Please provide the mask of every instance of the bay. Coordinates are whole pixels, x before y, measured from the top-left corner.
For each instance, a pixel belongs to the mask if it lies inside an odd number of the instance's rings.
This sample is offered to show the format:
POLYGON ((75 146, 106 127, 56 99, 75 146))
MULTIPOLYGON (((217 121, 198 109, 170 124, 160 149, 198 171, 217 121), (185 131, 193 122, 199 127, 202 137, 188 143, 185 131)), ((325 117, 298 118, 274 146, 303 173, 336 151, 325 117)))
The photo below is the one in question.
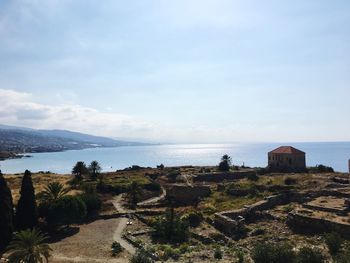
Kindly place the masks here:
POLYGON ((243 165, 254 167, 265 167, 267 164, 267 153, 277 147, 283 145, 290 145, 306 152, 307 166, 313 166, 318 164, 322 164, 333 167, 337 171, 344 172, 348 172, 348 159, 350 159, 350 142, 325 142, 321 143, 243 143, 221 144, 181 144, 165 145, 133 146, 109 148, 95 148, 62 152, 46 153, 32 153, 30 158, 15 159, 0 161, 0 168, 3 173, 22 173, 26 168, 33 172, 44 171, 50 171, 56 173, 70 173, 73 166, 77 161, 83 161, 88 164, 93 160, 97 160, 101 165, 104 171, 113 171, 135 165, 150 167, 155 167, 161 163, 167 166, 196 165, 217 165, 222 155, 227 154, 231 156, 232 160, 235 165, 243 165))

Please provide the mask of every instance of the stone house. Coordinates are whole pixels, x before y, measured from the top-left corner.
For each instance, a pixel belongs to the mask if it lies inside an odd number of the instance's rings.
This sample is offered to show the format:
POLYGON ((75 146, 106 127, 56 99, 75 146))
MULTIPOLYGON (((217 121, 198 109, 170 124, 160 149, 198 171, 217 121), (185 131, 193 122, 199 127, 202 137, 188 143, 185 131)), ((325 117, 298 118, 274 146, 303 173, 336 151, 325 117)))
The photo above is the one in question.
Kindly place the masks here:
POLYGON ((302 172, 306 170, 306 165, 305 152, 299 150, 293 147, 289 146, 282 146, 268 153, 268 167, 270 171, 275 172, 302 172))

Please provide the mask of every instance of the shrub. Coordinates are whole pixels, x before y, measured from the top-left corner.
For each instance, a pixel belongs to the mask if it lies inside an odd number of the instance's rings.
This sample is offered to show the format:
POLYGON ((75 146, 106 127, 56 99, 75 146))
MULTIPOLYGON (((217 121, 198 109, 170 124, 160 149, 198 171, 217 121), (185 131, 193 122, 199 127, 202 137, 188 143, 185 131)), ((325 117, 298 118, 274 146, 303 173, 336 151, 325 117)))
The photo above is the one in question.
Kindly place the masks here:
POLYGON ((329 251, 332 255, 336 255, 340 249, 343 242, 343 240, 339 234, 335 232, 331 232, 333 233, 328 233, 324 236, 326 244, 329 250, 329 251))
POLYGON ((336 258, 335 257, 335 262, 338 263, 350 263, 350 247, 348 247, 344 252, 343 250, 340 254, 339 252, 336 258))
POLYGON ((144 249, 139 249, 134 256, 130 259, 130 263, 153 263, 154 261, 152 260, 144 249))
POLYGON ((244 263, 244 252, 242 250, 238 250, 236 253, 238 263, 244 263))
POLYGON ((301 250, 297 253, 296 262, 297 263, 321 263, 325 262, 325 260, 320 250, 316 249, 313 249, 309 247, 304 247, 300 249, 301 250))
POLYGON ((185 217, 188 222, 190 227, 198 227, 203 220, 203 215, 199 212, 193 212, 191 213, 190 213, 185 217))
POLYGON ((261 228, 257 228, 253 230, 251 234, 252 236, 256 236, 263 235, 266 233, 265 229, 261 228))
POLYGON ((278 244, 262 243, 258 243, 253 249, 252 254, 252 258, 255 263, 293 263, 295 260, 295 254, 292 249, 292 248, 289 244, 285 243, 278 244))
POLYGON ((308 172, 319 173, 333 173, 334 171, 335 170, 331 167, 320 164, 321 165, 318 165, 314 167, 310 167, 308 168, 308 172))
POLYGON ((189 249, 189 245, 186 243, 182 243, 179 247, 179 249, 182 254, 186 253, 189 249))
POLYGON ((287 177, 286 179, 285 177, 284 184, 287 185, 293 185, 297 184, 297 180, 293 178, 289 177, 287 177))
POLYGON ((85 204, 86 205, 87 213, 90 214, 101 209, 101 207, 102 203, 100 199, 96 193, 85 193, 81 195, 80 196, 82 200, 85 204))
POLYGON ((247 179, 251 181, 258 181, 259 180, 259 176, 258 178, 257 174, 253 173, 249 174, 248 173, 247 179))
POLYGON ((180 258, 181 254, 181 253, 180 249, 176 248, 172 248, 172 247, 168 245, 164 245, 166 246, 163 246, 163 255, 162 259, 166 261, 167 260, 170 258, 175 259, 173 260, 178 260, 180 258))
POLYGON ((294 206, 291 204, 289 204, 285 206, 281 209, 286 213, 288 213, 294 210, 294 206))
POLYGON ((175 182, 177 177, 181 174, 179 170, 175 169, 172 169, 167 175, 168 179, 174 182, 175 182))
POLYGON ((225 172, 230 170, 230 166, 227 160, 224 160, 220 162, 218 168, 219 171, 221 171, 225 172))
POLYGON ((117 241, 113 242, 111 246, 112 256, 116 256, 117 255, 123 251, 123 249, 119 242, 115 242, 117 241))
POLYGON ((69 225, 75 223, 81 222, 86 215, 87 211, 86 206, 82 199, 78 196, 71 196, 67 195, 52 203, 46 204, 45 211, 45 216, 46 220, 49 225, 69 225))
POLYGON ((257 170, 257 174, 260 175, 264 175, 268 173, 269 172, 267 168, 258 168, 257 170))
POLYGON ((214 258, 218 260, 222 259, 223 257, 223 253, 221 249, 219 248, 221 247, 217 247, 214 252, 214 258))
POLYGON ((161 190, 161 187, 159 183, 155 182, 151 182, 151 183, 144 185, 144 189, 149 191, 158 192, 161 190))

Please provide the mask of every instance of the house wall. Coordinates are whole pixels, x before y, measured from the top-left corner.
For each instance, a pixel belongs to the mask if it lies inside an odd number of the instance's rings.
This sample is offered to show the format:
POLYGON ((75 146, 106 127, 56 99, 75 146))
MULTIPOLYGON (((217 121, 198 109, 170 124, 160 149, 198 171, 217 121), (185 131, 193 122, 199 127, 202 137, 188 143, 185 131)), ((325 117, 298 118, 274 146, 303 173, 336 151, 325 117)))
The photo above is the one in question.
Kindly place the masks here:
POLYGON ((276 171, 286 169, 292 171, 300 171, 305 169, 306 165, 305 154, 284 154, 268 153, 268 160, 269 168, 276 171))

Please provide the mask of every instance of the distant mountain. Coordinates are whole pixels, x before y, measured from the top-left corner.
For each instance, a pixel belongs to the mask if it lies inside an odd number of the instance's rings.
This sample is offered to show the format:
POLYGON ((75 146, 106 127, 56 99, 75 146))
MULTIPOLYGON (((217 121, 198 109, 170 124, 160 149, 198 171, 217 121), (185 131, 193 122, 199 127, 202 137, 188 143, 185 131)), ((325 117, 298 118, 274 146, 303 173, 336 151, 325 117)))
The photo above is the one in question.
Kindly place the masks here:
POLYGON ((107 147, 130 146, 145 145, 144 143, 115 140, 110 138, 90 135, 81 133, 64 130, 37 130, 28 128, 11 126, 4 125, 0 125, 0 152, 22 153, 41 152, 48 152, 69 150, 89 148, 100 147, 107 147))

